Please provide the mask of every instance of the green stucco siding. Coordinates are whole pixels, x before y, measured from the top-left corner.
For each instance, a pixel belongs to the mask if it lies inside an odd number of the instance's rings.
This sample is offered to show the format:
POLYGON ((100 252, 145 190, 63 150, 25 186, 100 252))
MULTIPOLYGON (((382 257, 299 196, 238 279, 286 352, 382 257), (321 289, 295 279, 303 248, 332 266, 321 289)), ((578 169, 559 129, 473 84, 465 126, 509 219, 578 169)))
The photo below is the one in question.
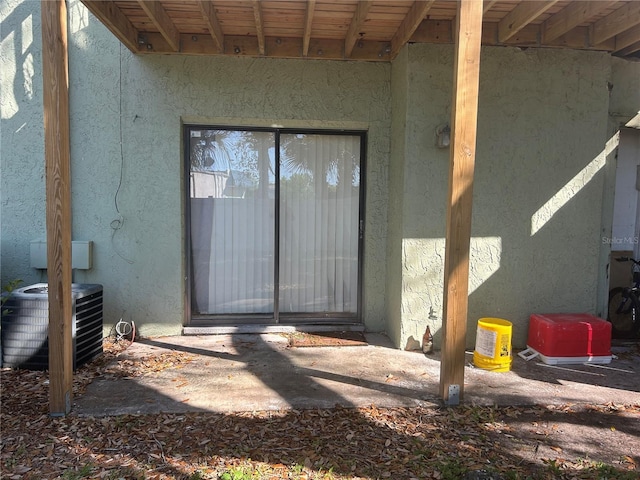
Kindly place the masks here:
MULTIPOLYGON (((436 128, 451 121, 453 45, 408 44, 390 64, 262 58, 133 55, 76 0, 69 4, 69 40, 73 239, 94 241, 93 269, 74 271, 75 282, 104 284, 106 325, 113 325, 122 317, 135 322, 143 336, 179 334, 185 321, 185 203, 182 134, 183 124, 366 130, 367 138, 363 300, 363 320, 368 331, 386 331, 399 349, 417 347, 428 324, 438 346, 441 338, 449 150, 436 148, 436 128)), ((531 312, 600 312, 606 291, 606 256, 601 234, 611 228, 611 180, 615 159, 602 155, 606 142, 621 124, 640 112, 638 66, 603 53, 554 49, 482 47, 473 215, 467 348, 474 345, 477 319, 491 315, 513 321, 513 346, 524 347, 531 312)), ((1 3, 2 33, 0 49, 1 175, 1 283, 20 277, 26 285, 46 280, 46 274, 29 266, 29 242, 46 239, 40 19, 39 1, 7 0, 1 3)))

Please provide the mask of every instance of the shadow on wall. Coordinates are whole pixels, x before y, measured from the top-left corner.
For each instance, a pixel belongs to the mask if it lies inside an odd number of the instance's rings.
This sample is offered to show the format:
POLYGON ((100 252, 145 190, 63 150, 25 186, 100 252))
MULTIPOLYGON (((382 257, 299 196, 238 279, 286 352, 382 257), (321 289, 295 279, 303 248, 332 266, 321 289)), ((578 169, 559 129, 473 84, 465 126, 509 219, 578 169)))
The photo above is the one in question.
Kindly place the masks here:
POLYGON ((15 2, 14 8, 3 4, 3 17, 1 26, 0 49, 3 61, 1 89, 2 105, 2 122, 1 137, 3 157, 2 168, 2 207, 5 212, 11 211, 11 215, 2 215, 2 274, 0 282, 4 284, 15 278, 22 278, 26 284, 42 280, 37 272, 29 267, 29 244, 32 239, 41 237, 45 231, 45 211, 43 207, 45 195, 44 178, 41 66, 39 62, 40 48, 40 18, 36 16, 40 8, 33 8, 34 2, 15 2))
MULTIPOLYGON (((595 312, 599 269, 598 258, 602 244, 600 233, 603 172, 618 144, 617 133, 607 143, 605 148, 591 159, 579 172, 573 173, 566 168, 564 178, 558 177, 553 185, 548 180, 548 173, 538 171, 535 166, 507 165, 500 175, 494 175, 490 166, 478 161, 473 212, 473 236, 471 240, 469 282, 469 306, 466 348, 474 347, 477 320, 484 317, 505 318, 513 323, 513 343, 515 348, 525 348, 529 316, 533 313, 595 312)), ((407 350, 420 350, 425 324, 430 326, 436 346, 441 345, 442 332, 438 321, 443 316, 442 281, 444 272, 445 238, 404 238, 403 243, 404 286, 405 306, 409 312, 420 312, 425 318, 419 320, 402 345, 407 350)))
MULTIPOLYGON (((475 313, 474 319, 485 317, 502 317, 514 324, 513 338, 514 346, 523 348, 526 343, 529 316, 534 313, 562 313, 577 312, 596 313, 598 280, 600 273, 598 258, 602 247, 601 227, 602 192, 604 177, 604 170, 618 144, 617 133, 607 143, 604 149, 588 161, 584 167, 573 176, 569 170, 565 177, 557 179, 555 188, 549 188, 543 180, 548 175, 541 175, 539 182, 533 181, 533 186, 540 191, 536 197, 541 206, 533 212, 517 212, 508 218, 508 223, 502 226, 502 251, 500 255, 500 266, 487 282, 482 282, 470 297, 470 313, 475 313)), ((482 223, 476 230, 484 228, 482 223)), ((479 208, 486 211, 486 205, 479 208)))

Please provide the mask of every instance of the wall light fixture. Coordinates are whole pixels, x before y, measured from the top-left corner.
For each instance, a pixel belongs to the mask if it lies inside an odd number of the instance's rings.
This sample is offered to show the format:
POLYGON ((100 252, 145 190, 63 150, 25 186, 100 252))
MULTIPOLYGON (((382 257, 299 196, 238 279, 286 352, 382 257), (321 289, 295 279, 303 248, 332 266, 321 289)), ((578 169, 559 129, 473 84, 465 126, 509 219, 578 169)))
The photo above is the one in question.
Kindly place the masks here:
POLYGON ((438 148, 448 148, 450 145, 450 128, 448 124, 440 126, 436 128, 436 144, 438 148))

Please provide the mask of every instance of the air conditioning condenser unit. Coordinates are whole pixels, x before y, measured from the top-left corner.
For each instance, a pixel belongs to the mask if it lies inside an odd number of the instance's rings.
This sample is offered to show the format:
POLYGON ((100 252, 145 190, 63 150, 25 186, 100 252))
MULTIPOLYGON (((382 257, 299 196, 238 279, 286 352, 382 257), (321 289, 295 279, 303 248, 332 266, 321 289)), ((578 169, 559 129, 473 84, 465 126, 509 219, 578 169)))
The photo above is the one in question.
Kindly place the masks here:
MULTIPOLYGON (((0 328, 2 363, 2 367, 19 368, 33 370, 47 370, 49 363, 49 350, 48 339, 49 317, 48 286, 45 282, 17 289, 12 292, 2 307, 1 324, 0 328)), ((74 370, 103 353, 103 286, 98 284, 72 284, 72 325, 73 347, 73 366, 74 370)))

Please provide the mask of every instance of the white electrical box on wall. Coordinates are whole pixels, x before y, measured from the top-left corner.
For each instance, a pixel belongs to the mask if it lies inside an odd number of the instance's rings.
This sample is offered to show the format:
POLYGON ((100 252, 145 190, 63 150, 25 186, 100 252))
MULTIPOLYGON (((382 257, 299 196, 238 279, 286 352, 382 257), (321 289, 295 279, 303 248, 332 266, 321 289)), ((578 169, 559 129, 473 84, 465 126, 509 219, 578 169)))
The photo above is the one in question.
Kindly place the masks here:
MULTIPOLYGON (((88 270, 92 268, 92 257, 93 241, 72 241, 72 269, 88 270)), ((36 241, 30 242, 30 267, 38 269, 47 269, 47 245, 45 241, 36 241)))
POLYGON ((87 270, 92 268, 92 253, 93 241, 72 241, 72 268, 75 269, 87 270))
POLYGON ((30 246, 30 267, 38 269, 47 269, 47 247, 46 242, 42 241, 31 241, 30 246))

